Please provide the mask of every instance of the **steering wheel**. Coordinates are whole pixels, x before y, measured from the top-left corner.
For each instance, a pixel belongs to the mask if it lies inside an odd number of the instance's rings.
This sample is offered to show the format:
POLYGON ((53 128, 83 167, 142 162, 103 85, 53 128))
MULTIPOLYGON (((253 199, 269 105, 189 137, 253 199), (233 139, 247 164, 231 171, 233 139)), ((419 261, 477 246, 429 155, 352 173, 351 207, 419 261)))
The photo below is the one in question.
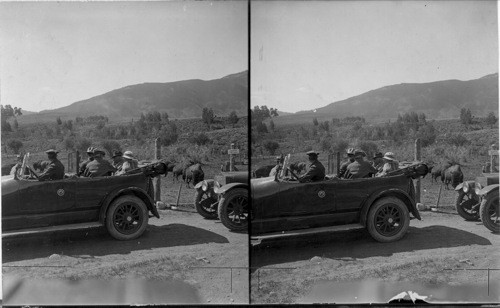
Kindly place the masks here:
POLYGON ((34 170, 33 171, 31 167, 27 166, 26 166, 28 169, 30 173, 30 178, 34 178, 38 180, 39 180, 39 178, 35 171, 34 170))
POLYGON ((298 181, 299 179, 299 177, 294 173, 290 167, 287 167, 287 169, 290 173, 292 176, 292 178, 298 181))

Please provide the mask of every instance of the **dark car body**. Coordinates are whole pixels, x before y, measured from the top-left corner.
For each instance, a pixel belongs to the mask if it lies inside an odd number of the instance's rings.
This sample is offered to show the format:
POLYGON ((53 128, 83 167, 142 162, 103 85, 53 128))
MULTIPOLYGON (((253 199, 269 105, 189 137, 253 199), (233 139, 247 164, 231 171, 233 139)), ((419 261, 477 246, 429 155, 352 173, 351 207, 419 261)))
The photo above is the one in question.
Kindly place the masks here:
POLYGON ((158 218, 160 217, 153 201, 153 187, 151 178, 152 174, 147 172, 148 166, 131 174, 91 178, 79 177, 74 176, 54 181, 40 181, 33 179, 25 179, 14 176, 2 176, 2 230, 4 237, 25 230, 35 231, 45 230, 49 227, 62 229, 66 226, 78 226, 90 223, 105 225, 108 220, 108 231, 117 239, 130 239, 140 235, 133 232, 143 232, 148 219, 148 211, 158 218), (117 215, 114 223, 117 228, 112 227, 110 215, 117 215), (109 212, 110 206, 114 206, 115 212, 109 212), (124 225, 130 223, 129 229, 124 225), (135 216, 139 219, 134 222, 135 216), (120 227, 124 233, 119 232, 120 227), (125 220, 120 222, 120 217, 125 220), (112 232, 117 232, 117 237, 112 232))
POLYGON ((205 180, 195 185, 196 192, 195 195, 195 206, 199 214, 204 217, 210 219, 214 219, 218 217, 218 209, 219 203, 224 193, 226 193, 230 188, 243 187, 248 188, 249 171, 232 171, 230 172, 223 172, 215 176, 213 180, 205 180))
POLYGON ((415 189, 412 179, 425 175, 428 171, 428 167, 420 162, 400 170, 389 176, 372 178, 350 179, 340 179, 336 177, 325 177, 323 181, 301 183, 286 177, 282 174, 277 176, 251 180, 251 239, 258 241, 265 239, 319 232, 367 228, 371 236, 375 239, 382 242, 388 242, 400 239, 406 232, 409 226, 410 213, 414 218, 421 219, 415 203, 415 189))
POLYGON ((294 181, 277 181, 272 177, 251 180, 252 203, 252 219, 251 226, 253 235, 279 231, 358 223, 364 225, 369 207, 376 200, 384 196, 396 196, 403 200, 408 209, 416 218, 421 219, 413 199, 415 193, 412 180, 403 175, 389 177, 354 179, 350 180, 337 178, 318 182, 301 183, 294 181))
POLYGON ((475 178, 475 180, 468 180, 456 186, 455 189, 457 192, 456 207, 458 214, 466 220, 473 221, 480 219, 480 207, 484 193, 479 193, 484 189, 492 185, 499 185, 498 159, 493 159, 494 156, 498 157, 498 150, 495 151, 490 151, 490 162, 488 167, 483 166, 483 170, 482 175, 475 178))

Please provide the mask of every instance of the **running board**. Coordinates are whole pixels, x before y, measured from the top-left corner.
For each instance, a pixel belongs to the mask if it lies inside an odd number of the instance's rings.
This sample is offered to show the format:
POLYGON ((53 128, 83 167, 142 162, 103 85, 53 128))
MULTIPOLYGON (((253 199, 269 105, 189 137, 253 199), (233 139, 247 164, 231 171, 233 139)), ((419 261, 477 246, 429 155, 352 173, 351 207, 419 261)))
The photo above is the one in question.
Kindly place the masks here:
POLYGON ((21 230, 17 230, 2 232, 2 238, 5 238, 25 235, 29 235, 41 233, 60 231, 67 230, 74 230, 81 229, 94 228, 103 226, 103 224, 96 222, 91 222, 87 223, 83 223, 55 226, 44 227, 25 229, 21 230))
POLYGON ((280 238, 296 236, 322 233, 329 232, 350 231, 348 230, 364 229, 365 227, 361 224, 345 224, 347 225, 342 225, 325 227, 313 228, 296 230, 277 232, 260 235, 251 236, 251 241, 255 241, 259 242, 263 240, 275 239, 280 238))

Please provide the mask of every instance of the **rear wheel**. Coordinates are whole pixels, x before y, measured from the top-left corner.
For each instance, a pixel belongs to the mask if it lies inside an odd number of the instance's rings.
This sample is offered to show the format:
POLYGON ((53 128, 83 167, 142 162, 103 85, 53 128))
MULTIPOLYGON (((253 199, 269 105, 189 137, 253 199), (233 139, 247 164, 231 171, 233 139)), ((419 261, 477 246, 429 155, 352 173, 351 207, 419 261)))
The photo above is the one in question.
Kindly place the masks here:
POLYGON ((480 219, 480 216, 478 210, 479 205, 479 201, 474 198, 470 198, 466 193, 460 190, 457 197, 456 204, 456 208, 459 215, 463 218, 468 221, 476 221, 480 219))
POLYGON ((217 199, 213 197, 209 197, 207 193, 201 189, 200 189, 196 192, 195 199, 195 206, 198 213, 203 217, 209 219, 216 219, 218 214, 217 213, 217 199), (211 206, 214 204, 215 202, 215 206, 211 206))
POLYGON ((111 236, 119 240, 129 240, 137 238, 143 234, 147 226, 149 217, 147 208, 144 202, 136 196, 125 195, 118 198, 112 202, 107 211, 106 224, 107 229, 111 236))
POLYGON ((495 233, 500 233, 499 206, 499 198, 498 194, 495 196, 491 196, 490 198, 486 197, 483 200, 480 207, 480 216, 483 223, 489 230, 495 233))
POLYGON ((234 188, 225 194, 221 199, 218 206, 218 214, 219 218, 224 226, 233 231, 246 231, 248 226, 249 214, 248 193, 248 189, 244 188, 234 188))
POLYGON ((368 231, 374 239, 380 242, 392 242, 401 239, 407 231, 409 227, 409 222, 410 218, 408 209, 403 201, 395 197, 384 197, 375 202, 371 207, 368 213, 367 226, 368 231))

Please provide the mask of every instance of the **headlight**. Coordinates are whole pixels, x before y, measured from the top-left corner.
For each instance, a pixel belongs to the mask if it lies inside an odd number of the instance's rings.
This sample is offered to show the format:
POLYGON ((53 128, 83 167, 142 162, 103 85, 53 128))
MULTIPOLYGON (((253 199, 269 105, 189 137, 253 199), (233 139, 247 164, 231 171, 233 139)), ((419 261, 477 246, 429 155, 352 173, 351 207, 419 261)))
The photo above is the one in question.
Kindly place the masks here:
POLYGON ((463 190, 466 194, 469 190, 470 189, 469 184, 468 182, 464 182, 463 189, 463 190))
POLYGON ((480 190, 483 188, 481 184, 477 182, 475 184, 475 189, 474 189, 476 194, 478 195, 480 190))
POLYGON ((205 181, 203 181, 202 184, 202 189, 203 191, 207 191, 208 187, 208 183, 205 181))

